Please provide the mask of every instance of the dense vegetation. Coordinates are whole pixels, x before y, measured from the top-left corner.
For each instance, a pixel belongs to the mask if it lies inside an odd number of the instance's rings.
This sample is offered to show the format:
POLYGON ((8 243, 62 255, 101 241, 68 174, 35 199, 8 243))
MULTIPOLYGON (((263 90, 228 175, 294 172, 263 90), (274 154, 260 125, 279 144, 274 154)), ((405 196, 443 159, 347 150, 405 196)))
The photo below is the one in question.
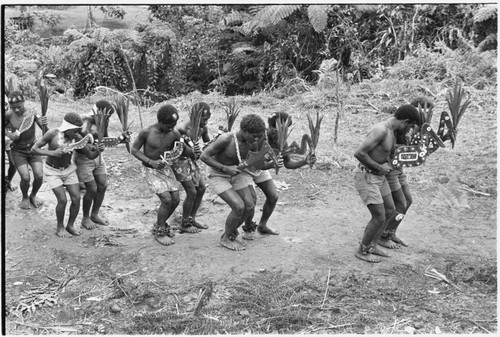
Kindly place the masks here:
POLYGON ((226 95, 251 94, 259 91, 293 87, 295 91, 307 90, 308 85, 316 84, 327 76, 335 75, 351 83, 369 78, 378 79, 394 77, 424 78, 430 81, 442 81, 459 76, 470 85, 482 87, 496 82, 496 69, 491 60, 496 58, 497 38, 497 7, 493 5, 466 4, 416 5, 334 5, 240 5, 208 6, 150 5, 149 20, 128 29, 109 30, 98 26, 93 19, 93 12, 101 10, 108 17, 121 20, 126 17, 127 6, 84 6, 88 23, 84 30, 66 29, 58 36, 56 28, 62 15, 52 10, 58 6, 37 6, 19 16, 25 24, 20 24, 19 19, 6 22, 4 37, 6 52, 6 77, 14 75, 20 88, 29 96, 36 97, 36 83, 39 70, 56 76, 51 82, 57 91, 74 90, 75 99, 92 94, 96 87, 103 86, 124 92, 133 92, 146 101, 161 101, 197 90, 203 93, 213 90, 226 95))

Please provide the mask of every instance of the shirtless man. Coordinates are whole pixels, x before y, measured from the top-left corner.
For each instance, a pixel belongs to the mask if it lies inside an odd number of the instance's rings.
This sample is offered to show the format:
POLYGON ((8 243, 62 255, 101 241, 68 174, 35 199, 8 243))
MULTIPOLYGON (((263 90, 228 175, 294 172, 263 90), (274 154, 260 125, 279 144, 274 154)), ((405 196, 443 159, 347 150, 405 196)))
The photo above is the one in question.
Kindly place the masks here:
MULTIPOLYGON (((82 203, 82 211, 83 215, 82 222, 82 226, 89 230, 95 228, 99 225, 108 226, 109 222, 106 218, 99 213, 104 199, 107 187, 107 172, 105 160, 101 152, 105 150, 102 142, 99 147, 90 145, 75 151, 75 162, 77 166, 77 174, 80 182, 85 184, 85 192, 82 203)), ((105 113, 104 137, 108 137, 108 129, 109 119, 115 111, 112 105, 107 100, 98 100, 92 108, 92 113, 82 117, 83 125, 80 133, 84 136, 90 133, 97 142, 98 137, 98 132, 94 113, 105 113)), ((127 132, 121 134, 123 142, 129 141, 127 132)))
POLYGON ((210 186, 214 189, 215 193, 231 207, 231 211, 226 219, 224 232, 221 238, 221 245, 226 248, 236 251, 240 251, 245 249, 245 245, 243 241, 238 239, 238 228, 254 210, 255 204, 249 186, 254 184, 250 175, 237 168, 248 155, 250 151, 256 152, 260 150, 259 145, 259 140, 265 136, 265 124, 261 117, 255 114, 251 114, 244 117, 241 121, 239 131, 222 134, 212 143, 205 148, 201 155, 201 160, 209 166, 209 173, 208 178, 210 182, 210 186))
MULTIPOLYGON (((207 226, 196 221, 196 216, 206 190, 206 186, 203 178, 200 172, 200 168, 195 160, 188 157, 181 157, 172 167, 177 180, 182 184, 186 193, 186 198, 183 204, 182 224, 189 224, 200 229, 207 229, 207 226)), ((191 114, 195 113, 202 108, 202 117, 200 121, 200 137, 205 144, 210 141, 207 124, 211 114, 209 105, 203 102, 200 102, 193 105, 191 109, 191 114)), ((197 139, 192 139, 191 122, 189 120, 176 127, 180 134, 186 137, 194 143, 193 146, 198 158, 201 152, 197 139)))
POLYGON ((18 91, 13 91, 8 98, 10 109, 5 115, 5 135, 12 141, 11 145, 12 157, 20 177, 20 188, 22 195, 22 200, 19 206, 24 209, 29 209, 31 205, 36 208, 42 205, 43 201, 38 198, 37 194, 43 183, 43 164, 42 157, 36 154, 31 150, 36 138, 36 123, 43 131, 43 126, 47 125, 47 120, 46 116, 41 117, 34 111, 26 109, 24 105, 25 101, 23 94, 18 91), (33 183, 31 192, 28 196, 30 185, 30 177, 29 166, 33 173, 33 183), (24 130, 19 130, 22 125, 24 130), (23 124, 26 118, 25 124, 23 124))
POLYGON ((59 128, 50 129, 33 145, 32 150, 35 154, 47 156, 44 168, 44 172, 45 180, 54 193, 57 199, 56 211, 57 225, 56 235, 63 237, 71 237, 71 235, 80 235, 80 232, 75 229, 74 225, 80 206, 80 196, 79 181, 76 172, 76 166, 72 161, 72 149, 68 146, 76 140, 83 122, 78 114, 71 112, 65 115, 62 124, 59 128), (66 191, 69 193, 71 200, 70 210, 68 222, 66 228, 64 225, 64 219, 67 202, 66 191), (48 149, 42 148, 48 144, 48 149))
POLYGON ((376 263, 382 260, 377 256, 389 257, 387 251, 379 245, 379 240, 387 225, 394 218, 398 217, 386 175, 393 169, 388 162, 395 145, 397 134, 404 131, 407 126, 414 124, 420 125, 421 122, 418 111, 414 106, 408 104, 400 106, 394 115, 386 120, 374 125, 363 142, 353 154, 359 162, 354 171, 354 185, 361 198, 371 214, 371 218, 366 227, 360 245, 355 254, 357 258, 369 262, 376 263))
MULTIPOLYGON (((179 194, 179 185, 170 166, 161 157, 167 151, 171 151, 171 162, 175 161, 182 153, 194 159, 194 151, 182 145, 180 132, 175 129, 179 116, 177 110, 174 106, 168 104, 161 107, 157 113, 157 118, 158 122, 141 130, 138 135, 132 146, 131 153, 144 164, 143 172, 150 188, 159 198, 161 203, 157 215, 157 222, 153 231, 156 240, 163 245, 170 245, 176 242, 171 239, 174 235, 171 231, 167 221, 180 203, 179 194)), ((181 231, 191 233, 195 233, 200 230, 191 226, 181 227, 181 231)))
MULTIPOLYGON (((272 214, 276 205, 278 200, 278 196, 274 182, 269 170, 262 170, 261 174, 253 179, 254 183, 262 190, 266 198, 263 208, 262 215, 258 225, 253 220, 254 213, 250 214, 248 218, 245 220, 245 224, 242 228, 244 232, 243 238, 249 240, 253 240, 256 229, 262 234, 278 235, 280 233, 267 226, 267 222, 272 214)), ((277 136, 277 128, 276 121, 279 117, 284 124, 290 115, 285 112, 279 112, 272 115, 268 120, 267 139, 264 137, 259 141, 262 142, 267 140, 270 146, 274 149, 278 149, 277 136)), ((297 160, 292 159, 289 154, 282 156, 284 167, 288 169, 297 169, 308 164, 314 164, 317 156, 309 154, 303 159, 297 160)), ((249 186, 255 203, 257 199, 257 196, 254 187, 249 186)), ((291 117, 290 124, 291 126, 291 117)))
MULTIPOLYGON (((394 202, 396 211, 399 215, 391 222, 387 226, 381 237, 380 244, 393 248, 395 244, 407 247, 408 245, 405 241, 397 236, 396 232, 400 224, 407 212, 413 201, 413 198, 409 186, 407 177, 402 168, 395 168, 386 175, 394 202)), ((426 117, 434 107, 434 103, 425 97, 416 97, 410 104, 418 108, 420 106, 426 117)), ((412 133, 419 131, 413 127, 413 130, 409 130, 412 126, 408 126, 407 129, 399 133, 396 141, 396 145, 407 145, 407 141, 405 137, 408 131, 412 133)))

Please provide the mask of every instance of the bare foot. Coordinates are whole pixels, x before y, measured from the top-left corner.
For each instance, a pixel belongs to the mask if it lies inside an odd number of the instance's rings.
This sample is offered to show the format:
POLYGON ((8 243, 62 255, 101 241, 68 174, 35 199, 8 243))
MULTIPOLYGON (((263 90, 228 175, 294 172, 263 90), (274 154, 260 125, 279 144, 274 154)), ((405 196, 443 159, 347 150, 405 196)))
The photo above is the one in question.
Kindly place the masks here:
POLYGON ((191 225, 200 229, 206 229, 209 227, 206 225, 202 224, 198 222, 193 218, 191 218, 190 220, 191 225))
POLYGON ((20 208, 25 209, 30 209, 30 199, 28 198, 23 198, 20 204, 20 208))
POLYGON ((189 220, 185 220, 183 219, 179 228, 180 233, 189 233, 193 234, 195 233, 199 233, 201 230, 193 226, 189 220))
POLYGON ((98 227, 98 225, 93 222, 89 217, 84 217, 82 220, 81 225, 88 230, 90 230, 98 227))
POLYGON ((266 225, 262 226, 263 225, 259 225, 257 228, 258 232, 262 234, 279 235, 279 232, 272 229, 266 225))
POLYGON ((64 227, 62 228, 58 228, 56 232, 56 235, 60 237, 71 237, 72 235, 66 231, 64 227))
POLYGON ((242 236, 243 239, 248 240, 254 240, 254 238, 255 232, 253 231, 247 232, 245 231, 242 236))
POLYGON ((171 245, 175 243, 175 241, 171 239, 168 235, 158 236, 160 235, 155 235, 155 240, 161 244, 167 246, 171 245))
POLYGON ((93 222, 100 225, 107 226, 109 225, 109 223, 107 219, 103 217, 98 214, 96 215, 91 215, 90 218, 93 222))
POLYGON ((405 247, 408 247, 408 244, 400 238, 398 237, 394 234, 392 234, 391 239, 393 241, 396 243, 401 245, 405 247))
POLYGON ((77 231, 72 225, 68 225, 67 227, 66 225, 66 231, 70 233, 72 235, 77 236, 81 235, 81 232, 77 231))
POLYGON ((243 246, 244 246, 248 245, 241 239, 238 231, 236 230, 235 238, 234 240, 243 246))
POLYGON ((236 241, 231 241, 228 237, 224 235, 221 239, 220 241, 222 246, 231 250, 236 251, 240 251, 245 250, 245 246, 241 245, 240 243, 235 240, 236 241))
POLYGON ((361 247, 355 252, 355 256, 361 260, 373 263, 377 263, 381 262, 381 259, 377 257, 372 254, 368 253, 363 253, 361 247))
POLYGON ((30 201, 32 205, 36 208, 41 207, 39 206, 43 205, 44 201, 40 199, 36 196, 30 196, 30 201))
POLYGON ((391 249, 399 249, 400 247, 400 245, 392 240, 390 239, 381 238, 378 240, 378 244, 384 247, 391 249))
POLYGON ((383 248, 377 244, 376 246, 375 244, 374 251, 371 253, 377 255, 384 257, 391 257, 391 255, 383 248))

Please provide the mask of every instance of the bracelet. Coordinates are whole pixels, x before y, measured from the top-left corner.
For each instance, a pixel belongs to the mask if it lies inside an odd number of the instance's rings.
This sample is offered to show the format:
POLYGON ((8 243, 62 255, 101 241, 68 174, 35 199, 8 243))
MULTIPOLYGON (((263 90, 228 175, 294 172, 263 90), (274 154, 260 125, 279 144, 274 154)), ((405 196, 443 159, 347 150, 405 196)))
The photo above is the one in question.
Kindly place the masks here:
POLYGON ((224 171, 224 166, 222 166, 218 169, 218 173, 219 172, 223 173, 224 171))
POLYGON ((147 161, 148 166, 151 166, 151 159, 148 159, 148 163, 147 161))

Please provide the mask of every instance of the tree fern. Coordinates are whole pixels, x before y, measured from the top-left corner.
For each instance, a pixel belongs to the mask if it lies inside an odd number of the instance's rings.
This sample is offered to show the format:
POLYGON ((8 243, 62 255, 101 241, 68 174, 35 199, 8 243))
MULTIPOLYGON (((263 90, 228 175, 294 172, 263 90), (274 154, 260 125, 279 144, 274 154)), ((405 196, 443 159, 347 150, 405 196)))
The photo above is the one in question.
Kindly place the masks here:
POLYGON ((255 16, 253 20, 258 22, 260 27, 265 27, 277 24, 280 21, 288 17, 295 11, 299 9, 302 5, 271 5, 263 7, 255 16))
POLYGON ((309 5, 307 10, 308 12, 309 21, 313 27, 316 32, 321 32, 326 28, 328 17, 328 13, 327 13, 329 6, 327 5, 309 5))
POLYGON ((480 8, 474 16, 474 23, 480 23, 486 21, 490 19, 496 19, 497 17, 497 9, 496 5, 487 5, 485 6, 480 8))

